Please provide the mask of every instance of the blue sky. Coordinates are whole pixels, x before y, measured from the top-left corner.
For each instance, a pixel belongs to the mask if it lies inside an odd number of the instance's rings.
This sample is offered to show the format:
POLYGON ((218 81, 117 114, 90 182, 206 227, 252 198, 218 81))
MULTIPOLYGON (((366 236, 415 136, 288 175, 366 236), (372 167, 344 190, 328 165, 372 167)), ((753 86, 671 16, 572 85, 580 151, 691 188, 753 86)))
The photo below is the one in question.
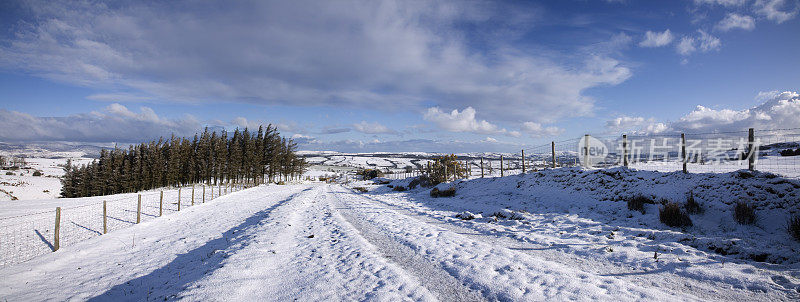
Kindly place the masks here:
POLYGON ((0 8, 0 90, 0 141, 35 141, 132 142, 175 133, 188 136, 207 125, 229 128, 272 122, 307 149, 350 151, 508 151, 588 134, 695 132, 722 131, 740 127, 779 128, 798 127, 800 67, 797 51, 800 47, 799 0, 734 0, 630 1, 438 1, 434 2, 356 1, 151 2, 145 1, 110 3, 41 1, 3 2, 0 8))

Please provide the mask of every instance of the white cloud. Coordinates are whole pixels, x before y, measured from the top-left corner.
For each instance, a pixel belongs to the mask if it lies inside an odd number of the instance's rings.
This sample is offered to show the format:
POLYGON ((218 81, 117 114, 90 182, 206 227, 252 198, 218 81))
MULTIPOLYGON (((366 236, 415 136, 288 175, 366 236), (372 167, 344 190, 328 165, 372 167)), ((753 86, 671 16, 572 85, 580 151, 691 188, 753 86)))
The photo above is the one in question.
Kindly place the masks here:
POLYGON ((506 129, 500 129, 499 127, 484 120, 479 120, 475 119, 476 111, 473 107, 468 107, 460 112, 456 109, 455 109, 448 113, 442 111, 437 107, 432 107, 427 110, 423 116, 424 120, 435 123, 439 127, 445 130, 453 132, 466 132, 482 134, 494 134, 504 132, 506 129))
POLYGON ((690 54, 696 51, 695 41, 694 38, 688 36, 684 36, 676 46, 676 49, 678 53, 685 56, 690 54))
POLYGON ((695 5, 719 5, 729 7, 738 6, 742 6, 747 1, 745 0, 694 0, 695 5))
POLYGON ((25 113, 0 109, 0 139, 12 141, 64 141, 87 142, 139 142, 173 134, 180 136, 191 136, 201 130, 202 125, 197 119, 188 115, 181 119, 167 119, 160 117, 151 109, 147 107, 141 107, 139 113, 134 112, 122 105, 115 103, 108 106, 101 112, 94 112, 72 115, 65 117, 35 117, 25 113))
POLYGON ((295 134, 290 137, 293 139, 301 139, 312 140, 315 138, 310 136, 301 134, 295 134))
POLYGON ((789 6, 785 0, 758 0, 755 4, 756 12, 760 15, 766 18, 779 24, 787 21, 795 17, 800 9, 796 2, 793 8, 788 7, 789 6), (791 11, 782 10, 787 8, 791 8, 791 11))
POLYGON ((761 104, 752 108, 742 110, 726 109, 713 109, 699 104, 695 109, 674 122, 668 123, 659 123, 651 119, 646 119, 639 117, 620 117, 607 122, 606 127, 615 131, 633 131, 653 134, 666 132, 679 133, 704 133, 746 131, 749 127, 761 130, 800 128, 800 119, 796 118, 800 115, 800 93, 787 91, 779 93, 771 92, 759 93, 758 99, 769 96, 773 97, 764 100, 761 104))
POLYGON ((635 134, 638 133, 643 133, 656 134, 664 132, 669 129, 666 124, 657 122, 653 118, 647 119, 640 117, 621 116, 606 122, 606 128, 614 132, 627 132, 635 134))
POLYGON ((721 44, 720 39, 709 34, 703 30, 698 30, 696 36, 684 36, 676 46, 676 51, 680 54, 684 56, 690 55, 696 51, 705 52, 720 50, 721 44))
POLYGON ((548 127, 543 127, 541 124, 533 122, 523 122, 521 129, 522 131, 529 134, 533 137, 554 136, 561 134, 565 130, 560 128, 552 126, 548 127))
POLYGON ((648 31, 645 33, 645 37, 639 44, 640 47, 660 47, 665 46, 671 43, 674 39, 673 35, 669 29, 668 29, 663 32, 658 32, 648 31))
POLYGON ((423 139, 383 141, 342 140, 334 141, 320 141, 318 140, 298 142, 298 146, 300 150, 317 150, 322 151, 329 150, 333 150, 341 152, 374 152, 378 151, 387 152, 429 152, 452 153, 477 152, 516 152, 524 145, 499 141, 489 137, 485 139, 473 141, 447 140, 423 139))
POLYGON ((361 121, 360 123, 353 124, 353 129, 359 132, 370 134, 396 134, 397 132, 377 122, 369 123, 365 121, 361 121))
POLYGON ((264 123, 260 121, 255 121, 249 120, 243 117, 236 117, 232 122, 233 125, 237 126, 242 129, 247 128, 251 130, 256 130, 260 127, 258 126, 264 126, 265 128, 267 124, 264 123))
POLYGON ((500 29, 504 32, 525 32, 539 15, 516 13, 501 2, 422 1, 333 1, 313 2, 300 1, 202 2, 187 4, 164 2, 134 2, 123 5, 107 5, 102 2, 54 1, 26 1, 31 16, 12 27, 11 38, 0 45, 0 67, 19 70, 50 79, 107 90, 91 98, 112 100, 116 97, 164 102, 203 102, 222 101, 294 106, 333 106, 360 108, 423 110, 432 102, 444 108, 472 107, 491 120, 512 122, 530 118, 528 112, 538 111, 535 122, 550 123, 561 118, 586 115, 593 111, 594 101, 583 93, 589 88, 620 83, 631 76, 631 70, 620 62, 606 56, 583 55, 576 60, 569 54, 544 55, 517 44, 513 36, 494 32, 465 34, 463 24, 477 31, 500 29), (490 49, 474 50, 470 46, 474 36, 491 37, 490 49))
POLYGON ((734 13, 730 13, 714 27, 717 29, 723 31, 728 31, 732 29, 736 29, 751 30, 755 28, 755 20, 753 17, 745 15, 741 15, 734 13))
POLYGON ((714 50, 718 50, 721 46, 721 42, 719 38, 712 36, 704 31, 702 30, 698 30, 699 36, 698 40, 700 44, 699 48, 702 52, 706 52, 714 50))
POLYGON ((776 94, 772 98, 753 108, 743 110, 721 109, 713 109, 700 106, 671 125, 673 129, 683 131, 705 132, 722 131, 743 131, 749 128, 764 129, 775 129, 796 128, 800 127, 800 119, 796 118, 800 115, 800 94, 788 91, 776 94))

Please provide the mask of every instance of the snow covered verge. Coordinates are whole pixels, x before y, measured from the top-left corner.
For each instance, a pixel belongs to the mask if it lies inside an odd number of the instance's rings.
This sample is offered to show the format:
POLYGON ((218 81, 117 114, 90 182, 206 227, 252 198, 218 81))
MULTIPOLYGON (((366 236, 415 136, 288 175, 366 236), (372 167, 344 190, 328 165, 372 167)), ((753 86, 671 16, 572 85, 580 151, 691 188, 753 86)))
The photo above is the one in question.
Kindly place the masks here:
POLYGON ((61 191, 61 186, 60 177, 64 175, 63 166, 70 158, 75 165, 89 164, 93 159, 84 157, 82 153, 74 152, 47 153, 43 155, 38 153, 36 158, 30 154, 11 154, 0 151, 0 156, 8 157, 12 155, 18 155, 25 156, 26 166, 21 169, 0 169, 0 203, 7 201, 18 200, 37 200, 59 198, 61 191), (40 176, 34 176, 37 171, 40 176))
POLYGON ((101 235, 104 230, 103 211, 105 202, 106 215, 105 230, 111 232, 136 225, 138 203, 141 199, 141 211, 137 218, 142 222, 174 214, 183 209, 209 202, 221 196, 242 189, 238 187, 226 188, 198 185, 179 188, 164 188, 139 192, 79 198, 66 198, 31 200, 0 201, 0 268, 29 260, 38 256, 51 253, 54 246, 55 212, 56 207, 61 207, 60 228, 60 247, 70 246, 101 235))
POLYGON ((441 190, 455 186, 456 196, 449 198, 432 198, 429 193, 431 188, 418 188, 397 192, 394 187, 401 186, 407 189, 412 179, 396 180, 384 186, 370 186, 364 183, 352 185, 371 187, 370 195, 387 204, 412 211, 420 215, 476 230, 481 233, 510 238, 543 249, 556 250, 555 259, 577 257, 588 261, 628 268, 630 273, 641 274, 658 271, 706 282, 713 282, 757 292, 787 291, 795 297, 800 290, 800 243, 793 239, 786 230, 788 217, 800 213, 800 181, 782 178, 768 173, 742 171, 720 174, 684 174, 678 171, 669 173, 628 169, 586 170, 575 168, 564 168, 498 178, 465 180, 436 186, 441 190), (690 191, 701 206, 703 213, 690 215, 693 226, 672 229, 658 220, 661 199, 684 204, 690 191), (755 206, 756 222, 751 225, 740 225, 733 218, 734 205, 741 200, 755 206), (645 204, 645 213, 629 210, 625 200, 638 195, 649 197, 656 204, 645 204))

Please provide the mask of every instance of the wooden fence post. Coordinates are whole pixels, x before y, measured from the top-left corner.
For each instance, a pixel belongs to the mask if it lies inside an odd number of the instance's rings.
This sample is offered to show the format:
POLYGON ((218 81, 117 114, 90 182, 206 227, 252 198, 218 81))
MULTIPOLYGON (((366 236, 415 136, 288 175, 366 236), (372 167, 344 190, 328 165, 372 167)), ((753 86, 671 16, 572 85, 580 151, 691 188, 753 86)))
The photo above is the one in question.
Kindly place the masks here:
POLYGON ((554 141, 551 141, 551 145, 552 159, 552 168, 556 168, 556 158, 555 149, 555 145, 554 141))
POLYGON ((54 239, 53 252, 57 251, 60 247, 60 228, 61 208, 59 207, 56 208, 55 226, 54 235, 54 239))
POLYGON ((162 216, 163 214, 163 191, 160 191, 160 195, 159 210, 159 216, 162 216))
POLYGON ((500 167, 501 177, 504 177, 504 173, 503 160, 503 155, 501 155, 500 158, 500 167))
POLYGON ((206 202, 205 201, 205 186, 203 183, 202 188, 202 203, 206 202))
POLYGON ((522 160, 522 174, 525 174, 526 170, 525 164, 525 160, 524 149, 521 150, 522 160))
POLYGON ((627 168, 628 167, 628 163, 627 140, 627 134, 623 135, 623 166, 627 168))
POLYGON ((136 222, 137 224, 140 223, 141 217, 141 194, 138 194, 137 209, 137 215, 136 222))
POLYGON ((107 201, 104 200, 103 203, 103 234, 106 234, 107 232, 107 201))
POLYGON ((687 160, 686 147, 685 134, 681 132, 681 153, 682 165, 682 169, 683 173, 687 173, 687 160))
POLYGON ((754 128, 749 128, 748 135, 748 167, 750 171, 754 171, 755 167, 755 161, 757 154, 753 153, 756 152, 755 147, 754 128))
POLYGON ((177 210, 180 211, 181 209, 181 188, 179 188, 178 193, 177 210))
POLYGON ((481 157, 480 162, 481 174, 481 178, 485 177, 484 176, 484 168, 483 157, 481 157))
POLYGON ((191 199, 191 205, 194 206, 194 198, 195 188, 193 184, 192 188, 191 199))

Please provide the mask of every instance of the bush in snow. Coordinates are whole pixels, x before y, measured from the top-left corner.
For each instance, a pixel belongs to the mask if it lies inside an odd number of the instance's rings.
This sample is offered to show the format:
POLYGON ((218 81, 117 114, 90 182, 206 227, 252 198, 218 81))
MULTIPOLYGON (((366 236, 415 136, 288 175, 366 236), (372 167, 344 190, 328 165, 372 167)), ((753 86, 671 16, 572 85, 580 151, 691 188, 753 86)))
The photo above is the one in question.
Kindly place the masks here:
POLYGON ((353 189, 362 193, 364 193, 368 191, 366 188, 362 187, 354 187, 353 189))
POLYGON ((428 176, 423 174, 415 178, 410 182, 409 187, 410 189, 414 189, 418 186, 426 187, 430 187, 432 185, 429 177, 428 176))
POLYGON ((470 212, 466 211, 456 215, 455 217, 464 220, 471 220, 476 218, 474 214, 470 212))
POLYGON ((363 180, 369 180, 373 179, 377 177, 383 177, 384 175, 385 174, 381 171, 377 169, 365 169, 357 172, 357 176, 358 175, 362 176, 363 180))
POLYGON ((495 217, 499 218, 511 220, 523 220, 524 218, 522 215, 517 212, 512 211, 507 209, 504 210, 495 212, 491 215, 495 217))
POLYGON ((467 175, 467 170, 463 163, 459 161, 456 155, 452 154, 448 155, 433 158, 433 161, 424 170, 425 174, 428 175, 433 185, 449 181, 450 179, 465 178, 467 175))
POLYGON ((682 211, 681 206, 677 203, 673 202, 669 202, 659 209, 659 220, 663 223, 671 227, 677 227, 692 226, 692 222, 688 215, 682 211))
POLYGON ((699 203, 697 202, 693 196, 693 192, 689 192, 686 202, 684 205, 684 207, 689 214, 697 214, 702 212, 703 210, 699 203))
POLYGON ((405 187, 401 186, 395 186, 393 189, 393 191, 398 191, 400 192, 408 190, 405 187))
POLYGON ((6 175, 16 175, 14 173, 9 171, 10 172, 6 172, 6 175))
POLYGON ((35 171, 34 171, 32 175, 33 176, 42 176, 42 175, 41 171, 37 171, 39 170, 35 171))
POLYGON ((433 188, 430 193, 430 196, 435 198, 440 197, 451 197, 455 195, 455 187, 451 187, 449 188, 444 190, 440 190, 437 188, 433 188))
POLYGON ((748 225, 754 223, 755 219, 755 210, 753 206, 744 201, 740 201, 735 204, 734 210, 734 219, 739 223, 744 225, 748 225))
POLYGON ((456 191, 455 187, 450 187, 450 188, 440 191, 439 196, 442 197, 452 197, 454 196, 456 191))
POLYGON ((787 229, 790 235, 795 239, 799 241, 800 241, 800 216, 792 216, 789 220, 788 222, 787 229))
POLYGON ((645 212, 644 204, 648 203, 650 204, 654 204, 654 201, 649 198, 644 196, 645 195, 637 195, 627 200, 627 205, 628 209, 634 211, 638 211, 644 214, 645 212))

